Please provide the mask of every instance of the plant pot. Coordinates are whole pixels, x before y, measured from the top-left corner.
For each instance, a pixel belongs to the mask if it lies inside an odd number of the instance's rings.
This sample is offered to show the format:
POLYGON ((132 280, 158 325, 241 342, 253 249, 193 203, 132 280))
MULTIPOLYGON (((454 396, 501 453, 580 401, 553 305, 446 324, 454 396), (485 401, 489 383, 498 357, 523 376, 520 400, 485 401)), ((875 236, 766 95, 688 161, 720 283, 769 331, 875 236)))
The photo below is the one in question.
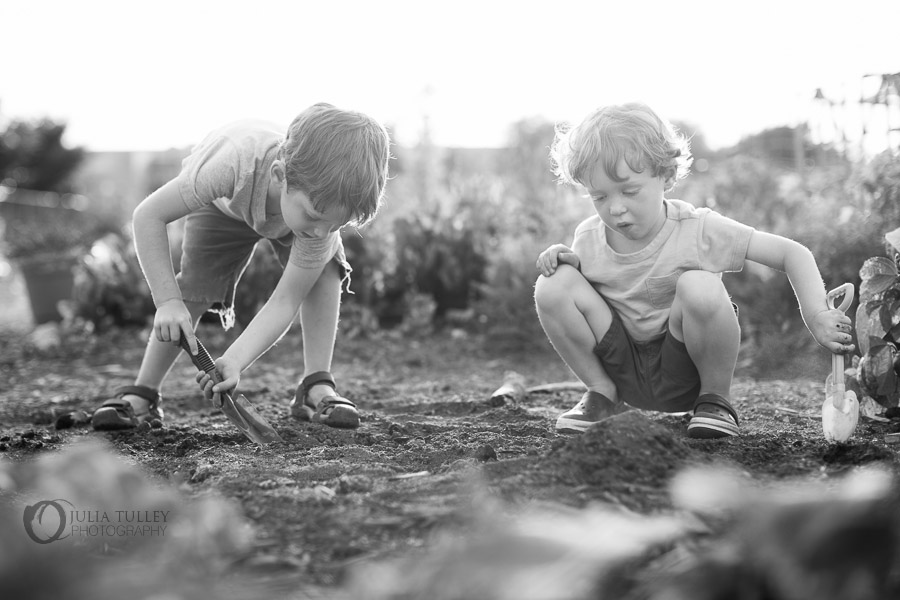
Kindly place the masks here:
POLYGON ((24 278, 34 319, 36 324, 41 324, 53 321, 61 321, 63 317, 58 308, 60 301, 72 299, 74 283, 74 268, 78 259, 71 255, 42 255, 42 256, 18 260, 19 266, 24 278))

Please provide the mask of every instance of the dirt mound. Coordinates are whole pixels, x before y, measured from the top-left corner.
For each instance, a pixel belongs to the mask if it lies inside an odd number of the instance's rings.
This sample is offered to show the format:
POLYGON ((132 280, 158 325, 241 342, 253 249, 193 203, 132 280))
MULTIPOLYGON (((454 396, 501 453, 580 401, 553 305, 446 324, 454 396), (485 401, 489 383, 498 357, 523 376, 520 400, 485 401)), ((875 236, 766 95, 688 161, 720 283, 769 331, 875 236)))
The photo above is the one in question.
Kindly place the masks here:
POLYGON ((558 477, 560 481, 573 485, 609 485, 613 483, 662 487, 692 454, 692 450, 686 445, 683 436, 678 436, 663 425, 635 411, 630 411, 595 425, 582 435, 569 438, 551 452, 543 462, 542 468, 558 477))

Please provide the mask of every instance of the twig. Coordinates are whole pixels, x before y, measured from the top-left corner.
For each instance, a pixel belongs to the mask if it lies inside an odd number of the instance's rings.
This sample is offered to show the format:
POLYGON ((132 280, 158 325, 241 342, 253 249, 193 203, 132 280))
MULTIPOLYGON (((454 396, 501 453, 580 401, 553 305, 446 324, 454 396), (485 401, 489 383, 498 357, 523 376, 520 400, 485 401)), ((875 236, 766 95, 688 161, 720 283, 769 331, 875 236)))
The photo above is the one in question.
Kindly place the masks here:
POLYGON ((583 383, 576 381, 570 381, 566 382, 548 383, 527 388, 526 393, 550 393, 560 391, 583 391, 586 389, 583 383))

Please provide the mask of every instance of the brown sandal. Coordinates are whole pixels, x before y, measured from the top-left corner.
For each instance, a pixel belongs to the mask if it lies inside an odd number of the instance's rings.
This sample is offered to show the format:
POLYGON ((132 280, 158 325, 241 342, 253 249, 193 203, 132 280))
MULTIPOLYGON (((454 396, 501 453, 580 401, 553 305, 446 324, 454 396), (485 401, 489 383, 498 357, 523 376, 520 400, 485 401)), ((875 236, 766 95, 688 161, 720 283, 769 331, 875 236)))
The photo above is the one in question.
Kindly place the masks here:
POLYGON ((163 412, 160 406, 161 397, 157 390, 140 385, 118 387, 114 393, 114 398, 107 400, 93 413, 91 421, 94 430, 115 430, 128 429, 136 427, 145 421, 155 419, 163 420, 163 412), (131 403, 124 399, 124 395, 135 395, 150 402, 147 413, 136 414, 131 403))
POLYGON ((316 385, 325 384, 336 390, 336 385, 333 377, 328 371, 320 371, 305 377, 298 387, 290 406, 291 415, 300 420, 323 424, 335 428, 356 429, 359 425, 359 415, 356 405, 349 400, 340 396, 330 396, 325 398, 316 406, 312 405, 309 395, 309 390, 316 385))

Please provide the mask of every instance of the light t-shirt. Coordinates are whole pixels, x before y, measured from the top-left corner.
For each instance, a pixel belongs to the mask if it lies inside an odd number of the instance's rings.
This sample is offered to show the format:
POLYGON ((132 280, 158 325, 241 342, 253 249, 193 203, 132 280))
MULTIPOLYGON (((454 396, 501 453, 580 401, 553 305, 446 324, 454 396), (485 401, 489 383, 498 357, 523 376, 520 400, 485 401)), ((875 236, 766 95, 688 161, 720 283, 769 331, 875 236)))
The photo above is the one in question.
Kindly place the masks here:
POLYGON ((192 211, 213 204, 226 215, 245 223, 261 236, 271 240, 292 236, 290 262, 298 267, 310 269, 324 266, 335 254, 341 246, 340 233, 336 231, 324 238, 309 238, 294 236, 280 214, 267 214, 266 207, 271 174, 271 165, 277 157, 278 147, 285 135, 276 127, 265 122, 248 120, 234 123, 211 132, 182 162, 182 169, 178 177, 178 187, 185 205, 192 211))
POLYGON ((717 273, 742 270, 753 228, 726 217, 707 208, 697 208, 687 202, 667 199, 665 203, 667 219, 657 236, 645 247, 635 253, 623 254, 615 252, 606 241, 607 228, 596 214, 577 226, 572 248, 581 261, 580 269, 585 277, 620 316, 626 329, 636 341, 644 341, 655 338, 665 333, 678 277, 687 270, 701 270, 717 273))

